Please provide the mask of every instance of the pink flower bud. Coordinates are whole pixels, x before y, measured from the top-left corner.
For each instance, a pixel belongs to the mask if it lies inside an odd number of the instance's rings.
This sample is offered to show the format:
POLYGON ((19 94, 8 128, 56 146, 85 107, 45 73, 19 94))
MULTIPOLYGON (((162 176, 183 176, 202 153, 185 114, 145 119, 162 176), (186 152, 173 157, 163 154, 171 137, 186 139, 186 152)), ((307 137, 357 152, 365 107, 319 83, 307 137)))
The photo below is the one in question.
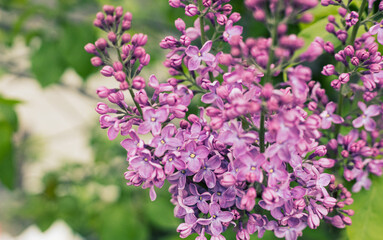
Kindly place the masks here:
POLYGON ((262 91, 262 95, 265 99, 269 99, 272 95, 273 89, 273 85, 269 83, 266 83, 263 88, 262 91))
POLYGON ((96 54, 97 52, 97 50, 94 44, 89 43, 87 44, 86 44, 84 48, 86 52, 90 53, 91 54, 96 54))
POLYGON ((226 15, 220 14, 221 13, 216 13, 215 15, 217 19, 217 23, 220 25, 225 25, 227 23, 227 19, 226 15))
POLYGON ((129 88, 129 84, 125 81, 122 82, 121 81, 119 86, 120 90, 127 90, 129 88))
POLYGON ((182 35, 180 38, 180 42, 183 46, 188 47, 191 43, 191 42, 190 38, 185 35, 182 35))
POLYGON ((96 67, 98 67, 104 64, 103 63, 103 62, 101 58, 99 57, 95 57, 91 58, 91 64, 96 67))
POLYGON ((338 9, 339 16, 340 15, 343 17, 345 17, 347 13, 347 10, 344 8, 342 7, 338 9))
POLYGON ((114 71, 122 71, 123 70, 123 66, 121 62, 117 61, 113 63, 113 67, 114 71))
POLYGON ((347 56, 351 57, 353 56, 355 51, 353 47, 354 46, 348 45, 344 50, 344 51, 347 56))
POLYGON ((181 4, 180 1, 181 0, 169 0, 169 5, 174 8, 179 8, 181 4))
POLYGON ((129 33, 124 33, 121 38, 122 45, 123 44, 125 44, 130 42, 131 37, 129 33))
POLYGON ((334 45, 330 42, 329 41, 325 43, 324 46, 324 50, 328 53, 333 54, 334 52, 334 45))
POLYGON ((133 79, 132 83, 132 87, 137 90, 141 90, 141 89, 145 88, 146 83, 143 77, 139 76, 137 76, 133 79))
POLYGON ((346 200, 344 202, 345 205, 351 205, 353 202, 354 201, 353 198, 346 198, 346 200))
POLYGON ((356 57, 352 57, 351 62, 352 65, 357 66, 359 65, 359 59, 356 57))
POLYGON ((147 95, 145 90, 143 89, 142 89, 135 93, 135 95, 134 100, 138 103, 143 105, 147 105, 149 99, 147 95))
POLYGON ((360 61, 364 61, 368 59, 370 56, 370 55, 366 50, 362 49, 361 50, 357 50, 356 52, 356 56, 360 61))
POLYGON ((109 32, 107 36, 109 41, 111 41, 114 45, 116 43, 117 39, 117 37, 115 33, 113 32, 109 32))
POLYGON ((166 100, 166 101, 169 106, 173 106, 178 104, 176 103, 180 101, 180 99, 177 94, 173 93, 171 93, 167 95, 166 100))
POLYGON ((97 95, 101 98, 107 98, 111 91, 111 90, 107 88, 102 86, 103 87, 99 87, 96 91, 97 95))
POLYGON ((219 129, 223 126, 223 122, 224 123, 222 119, 218 117, 214 117, 216 118, 212 118, 210 124, 210 125, 214 131, 215 130, 219 129))
POLYGON ((129 30, 131 27, 131 21, 129 21, 123 20, 121 26, 122 30, 125 31, 129 30))
POLYGON ((177 30, 183 33, 185 31, 186 25, 184 21, 180 18, 179 18, 175 21, 175 25, 177 29, 177 30))
POLYGON ((132 44, 135 46, 144 46, 147 42, 147 35, 143 34, 144 33, 140 33, 138 34, 134 34, 132 38, 132 44))
POLYGON ((241 15, 239 13, 235 12, 231 14, 229 18, 229 20, 230 20, 234 23, 238 22, 241 18, 241 15))
POLYGON ((150 60, 150 55, 146 53, 147 54, 145 54, 140 58, 140 62, 143 66, 147 66, 149 64, 150 60))
POLYGON ((98 103, 96 109, 95 109, 97 113, 101 114, 105 114, 109 112, 109 108, 107 104, 103 103, 98 103))
POLYGON ((317 160, 319 161, 313 162, 323 168, 331 168, 335 165, 336 161, 337 160, 326 158, 320 158, 322 159, 317 160))
POLYGON ((212 0, 203 0, 203 2, 202 2, 205 7, 210 7, 212 3, 212 0))
POLYGON ((114 73, 114 76, 117 81, 121 82, 125 81, 126 77, 126 76, 125 72, 121 71, 118 71, 114 73))
POLYGON ((105 19, 105 17, 104 13, 100 12, 99 11, 96 15, 96 19, 100 20, 101 21, 105 19))
POLYGON ((190 4, 186 6, 185 9, 185 15, 190 16, 190 17, 194 16, 199 13, 197 6, 194 5, 194 4, 190 4))
POLYGON ((108 99, 111 102, 117 104, 124 100, 124 96, 122 92, 118 91, 120 92, 111 93, 109 94, 108 99))
POLYGON ((347 73, 342 73, 341 75, 340 73, 339 80, 341 84, 343 84, 347 83, 350 79, 350 75, 347 73))
POLYGON ((233 60, 232 56, 229 54, 221 54, 218 59, 218 62, 221 64, 226 66, 230 66, 233 60))
POLYGON ((333 24, 332 23, 328 23, 325 28, 327 32, 331 33, 335 33, 335 28, 333 24))
POLYGON ((228 188, 228 187, 233 186, 234 186, 236 182, 236 178, 230 173, 225 173, 220 181, 221 185, 228 188))
POLYGON ((114 69, 110 66, 105 66, 101 69, 100 73, 104 76, 107 77, 111 77, 114 73, 114 69))
POLYGON ((331 88, 332 86, 335 90, 339 90, 341 86, 341 81, 340 83, 339 79, 336 79, 331 82, 331 88))
POLYGON ((267 204, 271 205, 276 203, 279 202, 279 197, 274 190, 273 190, 269 188, 265 188, 262 194, 262 198, 267 204))
POLYGON ((374 73, 378 73, 380 72, 382 68, 380 64, 371 64, 369 67, 370 71, 374 73))
POLYGON ((142 47, 136 47, 134 50, 134 55, 136 58, 140 58, 146 54, 146 52, 144 48, 142 47))
POLYGON ((338 145, 337 140, 335 139, 330 139, 330 141, 329 141, 327 146, 331 149, 333 150, 337 149, 338 145))
POLYGON ((309 110, 312 111, 316 110, 317 108, 317 103, 313 101, 311 102, 309 102, 308 107, 309 110))
POLYGON ((108 45, 107 41, 103 38, 99 38, 95 43, 95 45, 99 50, 103 51, 108 45))
POLYGON ((113 6, 109 5, 105 5, 104 4, 103 9, 106 14, 108 14, 112 15, 114 12, 115 8, 113 6))

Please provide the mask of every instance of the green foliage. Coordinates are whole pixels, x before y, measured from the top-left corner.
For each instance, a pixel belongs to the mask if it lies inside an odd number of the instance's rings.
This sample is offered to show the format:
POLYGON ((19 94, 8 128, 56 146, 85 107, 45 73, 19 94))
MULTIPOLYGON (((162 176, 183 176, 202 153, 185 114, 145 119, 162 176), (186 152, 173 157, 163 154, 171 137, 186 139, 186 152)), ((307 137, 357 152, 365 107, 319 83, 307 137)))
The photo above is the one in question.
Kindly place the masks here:
POLYGON ((41 86, 44 87, 49 86, 47 85, 58 83, 67 66, 61 54, 57 50, 58 41, 47 41, 43 40, 40 49, 33 54, 31 58, 32 65, 31 67, 32 71, 35 75, 41 86))
POLYGON ((383 234, 383 230, 382 226, 383 218, 382 214, 383 210, 383 206, 381 201, 383 198, 383 178, 379 177, 373 177, 371 188, 368 190, 362 189, 359 193, 353 194, 354 203, 349 207, 355 211, 355 214, 352 218, 352 225, 347 227, 347 234, 350 240, 357 240, 361 239, 378 240, 382 239, 383 234))
POLYGON ((14 107, 19 101, 14 100, 6 99, 0 96, 0 180, 3 184, 9 188, 14 188, 15 184, 15 173, 16 173, 14 160, 13 157, 13 133, 17 130, 18 124, 17 116, 14 107))

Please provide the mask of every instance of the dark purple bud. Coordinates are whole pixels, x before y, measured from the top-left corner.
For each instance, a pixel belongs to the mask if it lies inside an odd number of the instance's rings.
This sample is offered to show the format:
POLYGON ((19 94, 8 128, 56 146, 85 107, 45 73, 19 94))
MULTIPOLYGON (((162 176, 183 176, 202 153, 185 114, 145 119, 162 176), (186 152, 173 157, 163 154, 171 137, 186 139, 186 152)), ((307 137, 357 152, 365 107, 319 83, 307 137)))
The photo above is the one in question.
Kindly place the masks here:
POLYGON ((194 5, 194 4, 190 4, 186 6, 185 9, 185 15, 190 16, 190 17, 194 16, 199 13, 197 6, 194 5))
POLYGON ((96 19, 93 21, 93 25, 99 28, 103 29, 103 24, 101 20, 97 19, 96 19))
POLYGON ((84 48, 86 52, 90 53, 91 54, 96 54, 97 52, 96 46, 93 44, 90 43, 86 44, 84 48))
POLYGON ((335 19, 336 20, 334 16, 333 15, 329 15, 328 17, 328 21, 331 23, 335 23, 335 19))
POLYGON ((180 121, 180 126, 182 129, 186 129, 190 127, 190 123, 187 121, 183 119, 180 121))
POLYGON ((113 16, 111 15, 107 15, 105 21, 107 25, 112 26, 112 24, 113 24, 115 20, 113 16))
POLYGON ((96 67, 98 67, 104 64, 103 63, 103 62, 101 58, 99 57, 95 57, 91 58, 91 64, 96 67))
POLYGON ((352 57, 353 57, 355 51, 353 47, 354 46, 348 45, 344 50, 344 52, 347 56, 352 57))
POLYGON ((359 65, 359 59, 356 57, 352 57, 351 62, 352 65, 357 66, 359 65))
POLYGON ((105 50, 105 49, 108 45, 107 41, 103 38, 99 38, 95 43, 95 45, 98 49, 102 51, 105 50))
POLYGON ((334 45, 330 42, 329 41, 325 43, 324 46, 324 50, 328 53, 333 54, 334 52, 334 45))
POLYGON ((228 4, 224 5, 221 9, 222 13, 225 15, 230 15, 230 12, 231 14, 233 8, 232 5, 228 4))

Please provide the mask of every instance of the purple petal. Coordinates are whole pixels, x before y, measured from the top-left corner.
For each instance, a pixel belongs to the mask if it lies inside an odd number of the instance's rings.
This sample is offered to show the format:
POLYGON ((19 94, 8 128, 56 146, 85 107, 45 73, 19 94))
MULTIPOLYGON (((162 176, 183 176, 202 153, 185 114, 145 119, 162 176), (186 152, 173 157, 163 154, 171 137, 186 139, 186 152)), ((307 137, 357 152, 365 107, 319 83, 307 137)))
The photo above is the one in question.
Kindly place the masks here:
POLYGON ((197 203, 197 206, 200 211, 205 214, 207 214, 209 210, 209 206, 207 202, 203 201, 201 201, 197 203))
POLYGON ((159 83, 155 75, 154 74, 150 76, 149 79, 149 86, 155 89, 158 89, 159 87, 159 83))
POLYGON ((364 122, 365 129, 368 131, 372 131, 375 130, 376 126, 376 122, 371 118, 366 118, 364 122))
POLYGON ((209 53, 204 53, 206 54, 203 54, 201 59, 206 62, 211 62, 215 61, 215 56, 213 54, 209 53))
POLYGON ((209 225, 212 221, 212 219, 211 218, 207 219, 200 218, 196 221, 198 224, 205 225, 203 226, 209 225))
POLYGON ((193 58, 194 57, 198 56, 199 52, 199 51, 198 47, 191 45, 185 50, 185 53, 189 56, 193 58))
POLYGON ((148 122, 144 122, 140 124, 137 131, 140 134, 147 134, 151 129, 151 124, 148 122))
POLYGON ((212 188, 216 185, 216 179, 215 175, 212 171, 208 170, 206 171, 205 172, 204 179, 207 186, 207 187, 211 189, 212 188))
POLYGON ((192 206, 196 204, 198 200, 198 196, 190 196, 186 198, 183 200, 183 201, 185 205, 192 206))
POLYGON ((157 121, 163 123, 161 122, 165 122, 168 118, 168 114, 169 116, 168 110, 164 108, 159 108, 156 113, 157 119, 157 121))
POLYGON ((167 149, 167 146, 162 144, 158 144, 160 145, 156 147, 155 151, 155 155, 158 157, 162 156, 167 149))
POLYGON ((332 116, 332 121, 337 124, 340 124, 344 122, 344 119, 338 115, 334 114, 332 116))
POLYGON ((160 122, 156 122, 153 124, 151 124, 152 128, 151 128, 153 136, 154 134, 155 136, 160 134, 161 130, 161 124, 160 122))
POLYGON ((222 225, 219 221, 215 220, 215 221, 213 220, 210 226, 210 229, 214 237, 215 236, 216 236, 222 233, 223 229, 222 225))
POLYGON ((149 193, 151 201, 154 201, 155 200, 157 196, 153 186, 150 188, 150 192, 149 193))
POLYGON ((353 121, 352 123, 355 128, 359 128, 363 126, 364 121, 362 120, 364 120, 362 116, 359 117, 354 120, 353 121))
POLYGON ((380 27, 380 24, 377 24, 373 26, 369 29, 369 33, 372 35, 373 35, 377 34, 380 27))
POLYGON ((362 102, 358 102, 358 105, 360 109, 361 109, 363 113, 366 111, 366 104, 362 102))
POLYGON ((203 56, 205 52, 206 53, 210 51, 213 43, 212 41, 207 41, 202 47, 200 50, 200 52, 203 56))
POLYGON ((217 168, 221 165, 221 161, 219 156, 217 155, 216 155, 212 157, 208 160, 206 165, 211 169, 215 170, 217 168))
POLYGON ((199 159, 195 159, 197 158, 194 159, 189 161, 188 164, 188 169, 194 173, 198 172, 201 168, 201 161, 200 163, 199 159))
POLYGON ((197 70, 199 68, 201 61, 202 60, 198 57, 193 57, 189 59, 188 64, 188 68, 190 71, 197 70))
POLYGON ((377 39, 380 44, 383 44, 383 29, 379 29, 378 32, 377 39))
POLYGON ((322 129, 329 129, 331 126, 331 118, 328 118, 326 117, 322 119, 322 129))
POLYGON ((209 155, 209 151, 206 147, 202 146, 198 146, 200 147, 197 147, 196 151, 196 155, 199 157, 197 158, 204 159, 209 155))
POLYGON ((369 117, 371 117, 376 116, 380 114, 380 106, 376 105, 370 105, 366 110, 365 112, 364 110, 364 114, 369 117))
POLYGON ((326 110, 330 115, 334 112, 336 108, 336 104, 333 102, 329 102, 326 106, 326 110))
POLYGON ((117 129, 113 126, 115 125, 111 126, 108 130, 108 134, 107 132, 109 140, 113 140, 118 136, 119 130, 120 129, 117 129))
POLYGON ((205 94, 201 97, 201 101, 208 104, 213 103, 215 100, 217 95, 213 93, 208 93, 206 94, 205 94))
POLYGON ((201 182, 203 178, 205 170, 204 172, 204 170, 200 170, 199 172, 194 175, 193 180, 195 182, 201 182))
POLYGON ((217 203, 211 203, 210 206, 209 211, 210 215, 217 215, 220 211, 221 209, 219 204, 217 203))
POLYGON ((228 31, 231 36, 241 35, 243 31, 243 27, 241 26, 237 26, 239 25, 235 26, 228 31))
POLYGON ((220 213, 219 214, 219 220, 222 222, 230 222, 233 218, 233 214, 231 212, 225 211, 220 213))

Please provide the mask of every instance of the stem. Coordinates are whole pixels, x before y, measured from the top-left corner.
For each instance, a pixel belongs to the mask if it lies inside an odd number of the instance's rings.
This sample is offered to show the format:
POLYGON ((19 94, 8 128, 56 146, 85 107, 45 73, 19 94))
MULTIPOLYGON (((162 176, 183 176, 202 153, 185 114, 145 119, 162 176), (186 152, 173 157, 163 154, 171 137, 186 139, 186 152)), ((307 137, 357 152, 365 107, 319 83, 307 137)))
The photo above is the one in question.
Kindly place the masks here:
MULTIPOLYGON (((360 18, 360 20, 354 25, 351 36, 348 40, 346 45, 348 45, 353 44, 356 38, 357 33, 360 26, 361 20, 362 15, 364 10, 367 5, 367 0, 363 0, 363 1, 360 8, 358 13, 360 18)), ((342 91, 343 85, 342 85, 339 91, 338 107, 337 111, 337 115, 342 116, 342 112, 344 100, 344 95, 343 97, 342 91)), ((341 128, 341 124, 337 124, 335 127, 335 138, 337 137, 339 133, 341 128)), ((341 73, 345 71, 345 67, 343 65, 341 73)))
POLYGON ((141 116, 142 117, 143 117, 143 113, 141 108, 139 104, 134 100, 134 95, 133 91, 131 87, 129 87, 129 91, 135 105, 139 112, 141 116))
POLYGON ((265 152, 265 140, 264 142, 265 134, 265 120, 264 111, 261 111, 260 124, 259 141, 260 139, 260 152, 263 153, 265 152))
MULTIPOLYGON (((205 43, 205 39, 204 22, 204 18, 202 14, 199 17, 200 23, 201 39, 201 44, 203 45, 205 43)), ((198 0, 198 7, 200 12, 202 12, 203 6, 202 0, 198 0)))

